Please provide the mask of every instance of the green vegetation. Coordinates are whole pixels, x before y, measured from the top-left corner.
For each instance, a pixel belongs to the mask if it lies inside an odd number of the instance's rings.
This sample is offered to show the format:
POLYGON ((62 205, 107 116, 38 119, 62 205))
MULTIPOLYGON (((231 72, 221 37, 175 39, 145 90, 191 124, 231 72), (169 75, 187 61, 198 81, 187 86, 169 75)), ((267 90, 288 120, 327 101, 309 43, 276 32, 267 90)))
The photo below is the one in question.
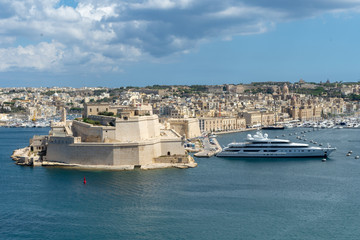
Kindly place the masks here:
POLYGON ((100 122, 101 121, 97 121, 86 118, 83 118, 83 122, 95 125, 101 125, 100 122))
POLYGON ((97 100, 96 102, 100 103, 101 102, 110 102, 111 100, 109 98, 105 97, 105 98, 97 100))
POLYGON ((140 89, 140 87, 131 86, 127 86, 126 88, 127 90, 130 89, 140 89))
POLYGON ((320 96, 327 91, 322 87, 317 87, 313 89, 307 88, 301 88, 294 90, 297 92, 295 93, 305 94, 309 94, 315 96, 320 96))
POLYGON ((93 93, 95 96, 99 96, 103 93, 107 92, 107 89, 102 89, 98 90, 94 90, 93 93))
POLYGON ((360 101, 360 94, 352 94, 348 95, 349 100, 354 101, 360 101))
POLYGON ((208 91, 208 87, 204 85, 191 85, 190 87, 191 91, 196 92, 206 92, 208 91))
POLYGON ((104 111, 106 112, 99 112, 98 115, 110 116, 114 116, 114 113, 112 112, 108 112, 104 111))
POLYGON ((172 87, 165 85, 154 85, 152 86, 146 86, 147 89, 154 89, 158 90, 161 89, 169 89, 172 87))
POLYGON ((69 109, 69 112, 72 113, 79 113, 83 111, 85 109, 77 107, 73 107, 69 109))
POLYGON ((111 89, 110 88, 109 93, 111 97, 115 97, 120 96, 121 93, 125 91, 124 87, 119 87, 121 88, 117 88, 111 89))
POLYGON ((266 89, 258 88, 254 89, 248 89, 244 91, 247 92, 251 92, 253 94, 261 93, 265 93, 266 91, 266 89))
POLYGON ((47 92, 43 92, 40 94, 50 96, 56 93, 54 92, 56 91, 45 91, 47 92))
POLYGON ((3 102, 4 105, 14 105, 16 103, 12 102, 3 102))
POLYGON ((26 111, 26 109, 20 106, 16 107, 11 107, 11 110, 6 109, 3 107, 0 108, 0 113, 25 113, 26 111))

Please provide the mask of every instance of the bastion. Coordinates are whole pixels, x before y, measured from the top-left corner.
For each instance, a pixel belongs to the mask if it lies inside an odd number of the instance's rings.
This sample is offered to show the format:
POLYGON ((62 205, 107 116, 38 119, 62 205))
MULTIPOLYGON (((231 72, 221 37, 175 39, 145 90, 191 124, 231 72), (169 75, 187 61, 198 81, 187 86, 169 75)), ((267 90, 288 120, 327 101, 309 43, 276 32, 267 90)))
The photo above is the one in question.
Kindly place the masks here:
POLYGON ((30 141, 30 145, 26 148, 15 150, 12 157, 18 164, 25 165, 60 166, 90 168, 119 169, 127 170, 136 168, 147 169, 174 167, 183 168, 194 167, 197 165, 191 156, 186 153, 183 146, 184 138, 172 129, 167 129, 160 124, 157 115, 152 114, 151 106, 144 105, 142 106, 110 107, 106 108, 103 103, 100 108, 93 105, 86 105, 83 118, 70 121, 66 121, 66 113, 64 108, 61 122, 52 122, 49 135, 39 136, 34 136, 30 141), (99 112, 98 109, 111 109, 112 112, 99 112))

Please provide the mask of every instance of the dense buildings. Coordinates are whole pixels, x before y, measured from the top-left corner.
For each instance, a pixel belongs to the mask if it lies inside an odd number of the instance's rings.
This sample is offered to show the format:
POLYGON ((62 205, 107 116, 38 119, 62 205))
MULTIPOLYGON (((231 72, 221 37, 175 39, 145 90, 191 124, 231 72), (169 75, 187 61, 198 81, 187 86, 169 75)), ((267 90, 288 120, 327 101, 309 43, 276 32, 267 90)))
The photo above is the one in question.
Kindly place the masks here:
POLYGON ((60 109, 64 107, 71 114, 81 114, 85 111, 84 117, 105 112, 126 115, 127 107, 132 104, 151 107, 152 113, 158 115, 161 123, 173 122, 172 126, 185 130, 185 126, 179 127, 180 122, 170 119, 197 119, 201 131, 217 131, 240 130, 246 127, 265 125, 294 121, 301 121, 316 120, 333 116, 358 114, 359 110, 360 90, 360 83, 345 83, 339 82, 309 83, 301 79, 300 81, 294 83, 284 82, 266 82, 247 84, 231 84, 207 86, 162 86, 156 85, 142 88, 138 87, 104 88, 10 88, 0 89, 0 109, 1 115, 0 124, 7 125, 18 119, 22 119, 22 121, 37 122, 43 119, 50 119, 60 115, 60 109), (96 104, 97 108, 86 108, 92 104, 96 104))

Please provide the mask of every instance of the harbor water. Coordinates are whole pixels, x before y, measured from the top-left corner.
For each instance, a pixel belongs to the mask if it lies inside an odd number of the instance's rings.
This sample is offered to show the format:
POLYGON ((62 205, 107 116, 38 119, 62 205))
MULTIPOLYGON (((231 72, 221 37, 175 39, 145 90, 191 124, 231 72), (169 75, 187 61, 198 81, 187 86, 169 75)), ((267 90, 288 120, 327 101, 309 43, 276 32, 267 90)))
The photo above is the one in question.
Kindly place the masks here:
MULTIPOLYGON (((304 133, 307 143, 311 140, 338 148, 324 163, 321 158, 295 159, 255 159, 197 158, 198 167, 191 169, 175 169, 120 171, 81 170, 52 167, 24 167, 16 165, 9 157, 14 149, 26 146, 33 135, 48 134, 49 128, 0 128, 0 239, 267 239, 360 239, 360 159, 355 159, 355 155, 360 155, 360 129, 324 129, 304 133), (351 150, 353 155, 345 156, 351 150), (86 185, 82 182, 86 176, 86 185)), ((285 130, 267 131, 270 137, 277 137, 305 143, 305 141, 296 139, 300 132, 311 130, 306 128, 294 128, 285 130)), ((250 132, 223 134, 217 137, 220 144, 225 145, 233 141, 242 141, 250 132)))

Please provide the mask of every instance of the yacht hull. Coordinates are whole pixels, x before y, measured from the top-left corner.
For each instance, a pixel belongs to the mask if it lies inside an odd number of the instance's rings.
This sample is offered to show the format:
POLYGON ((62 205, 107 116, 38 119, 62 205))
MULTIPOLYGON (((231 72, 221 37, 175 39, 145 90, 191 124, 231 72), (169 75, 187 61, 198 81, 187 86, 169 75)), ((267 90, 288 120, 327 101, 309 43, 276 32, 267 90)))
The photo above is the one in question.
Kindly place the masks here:
POLYGON ((301 158, 322 157, 327 157, 336 149, 321 149, 323 150, 318 150, 314 152, 308 152, 310 153, 305 152, 295 153, 281 152, 275 153, 277 152, 270 152, 272 153, 266 152, 247 153, 241 152, 227 152, 226 150, 221 152, 216 155, 218 157, 222 157, 247 158, 301 158))
POLYGON ((250 157, 255 158, 299 158, 322 157, 326 157, 330 155, 330 154, 337 149, 329 146, 327 147, 321 147, 309 146, 309 144, 297 143, 293 143, 288 140, 282 139, 269 139, 267 134, 263 134, 260 132, 258 132, 254 135, 248 134, 247 138, 248 142, 232 143, 228 144, 221 152, 216 155, 219 157, 229 157, 246 158, 250 157))

